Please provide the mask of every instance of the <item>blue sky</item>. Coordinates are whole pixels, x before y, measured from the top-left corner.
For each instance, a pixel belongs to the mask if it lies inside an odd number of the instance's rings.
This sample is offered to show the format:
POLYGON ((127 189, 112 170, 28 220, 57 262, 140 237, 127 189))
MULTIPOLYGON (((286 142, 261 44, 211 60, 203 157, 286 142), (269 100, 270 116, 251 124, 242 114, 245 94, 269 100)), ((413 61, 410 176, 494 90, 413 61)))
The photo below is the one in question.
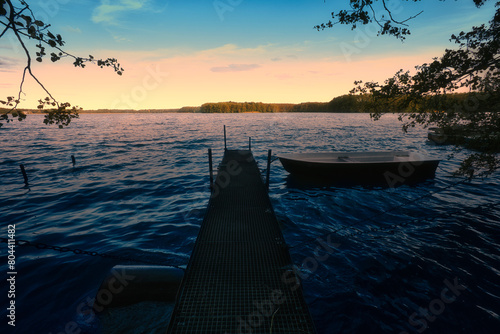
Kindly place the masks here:
MULTIPOLYGON (((125 68, 124 76, 119 77, 108 70, 74 69, 70 62, 36 64, 35 71, 59 100, 73 102, 85 108, 171 108, 217 101, 246 101, 285 102, 328 101, 351 90, 353 80, 383 80, 401 68, 407 69, 440 55, 445 48, 454 47, 449 41, 450 35, 489 20, 493 13, 493 2, 478 10, 471 0, 424 1, 420 2, 389 0, 395 16, 402 20, 423 11, 421 15, 409 22, 412 33, 404 43, 388 36, 376 37, 374 24, 353 31, 346 25, 317 32, 312 26, 329 20, 331 12, 343 8, 349 1, 315 0, 300 1, 222 0, 161 1, 153 0, 47 0, 31 3, 34 14, 52 24, 51 30, 64 36, 67 50, 83 56, 90 54, 100 58, 113 57, 119 59, 125 68)), ((4 37, 0 44, 2 64, 10 64, 8 69, 0 67, 6 79, 0 82, 0 95, 14 95, 22 64, 22 54, 14 49, 4 37)), ((26 107, 30 106, 44 94, 32 82, 26 85, 26 107)))

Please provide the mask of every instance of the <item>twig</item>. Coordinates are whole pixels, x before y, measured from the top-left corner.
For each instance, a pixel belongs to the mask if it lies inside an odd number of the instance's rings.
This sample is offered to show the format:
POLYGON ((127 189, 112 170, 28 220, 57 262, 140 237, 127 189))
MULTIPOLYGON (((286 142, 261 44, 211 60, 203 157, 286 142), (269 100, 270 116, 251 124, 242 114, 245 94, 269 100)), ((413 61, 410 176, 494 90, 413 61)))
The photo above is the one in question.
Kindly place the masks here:
POLYGON ((32 72, 31 67, 31 61, 32 61, 30 53, 21 37, 19 32, 16 26, 13 22, 15 21, 15 16, 18 15, 15 11, 14 7, 10 1, 6 1, 9 5, 10 11, 10 20, 12 25, 12 29, 22 47, 25 52, 27 58, 27 62, 26 66, 23 71, 22 79, 20 84, 20 88, 17 101, 15 101, 15 105, 13 109, 15 109, 20 102, 21 96, 23 92, 23 88, 26 76, 26 72, 28 72, 32 78, 36 81, 49 96, 49 97, 55 101, 59 108, 59 105, 52 95, 46 88, 32 72))
POLYGON ((272 334, 273 322, 274 324, 274 318, 277 312, 279 311, 280 307, 278 307, 274 312, 271 319, 270 334, 272 334))
POLYGON ((408 25, 404 23, 418 16, 423 13, 423 10, 413 16, 411 16, 405 20, 401 21, 396 21, 392 15, 392 13, 388 8, 386 4, 386 0, 382 0, 382 1, 384 8, 387 12, 392 22, 403 25, 408 26, 408 25))

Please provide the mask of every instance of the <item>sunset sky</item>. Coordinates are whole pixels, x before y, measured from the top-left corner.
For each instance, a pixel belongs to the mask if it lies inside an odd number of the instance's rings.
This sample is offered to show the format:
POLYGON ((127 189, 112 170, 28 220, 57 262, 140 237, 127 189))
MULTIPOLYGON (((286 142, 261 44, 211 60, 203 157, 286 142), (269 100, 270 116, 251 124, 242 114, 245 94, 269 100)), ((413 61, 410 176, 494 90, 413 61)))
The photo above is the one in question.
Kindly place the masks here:
MULTIPOLYGON (((89 109, 151 109, 201 105, 206 102, 237 101, 275 102, 279 103, 326 102, 351 90, 354 80, 379 81, 391 76, 401 68, 411 70, 418 64, 428 62, 448 48, 455 47, 448 39, 453 34, 488 21, 493 15, 494 2, 490 2, 480 9, 475 8, 472 0, 425 1, 421 3, 389 0, 394 16, 402 20, 424 10, 421 15, 409 22, 412 33, 405 42, 386 36, 376 37, 376 24, 361 27, 353 31, 347 26, 339 26, 319 32, 312 26, 328 21, 332 12, 343 8, 349 1, 317 0, 290 1, 248 0, 191 0, 187 1, 131 0, 47 0, 29 2, 36 17, 52 25, 50 30, 63 36, 67 51, 83 57, 91 54, 97 58, 117 58, 125 69, 124 76, 118 76, 110 69, 100 69, 90 65, 86 69, 74 68, 69 58, 53 64, 48 58, 42 63, 34 63, 33 71, 56 98, 89 109)), ((0 41, 0 99, 17 94, 25 57, 11 36, 4 36, 0 41)), ((22 107, 36 107, 35 101, 46 96, 31 78, 27 80, 22 107)))

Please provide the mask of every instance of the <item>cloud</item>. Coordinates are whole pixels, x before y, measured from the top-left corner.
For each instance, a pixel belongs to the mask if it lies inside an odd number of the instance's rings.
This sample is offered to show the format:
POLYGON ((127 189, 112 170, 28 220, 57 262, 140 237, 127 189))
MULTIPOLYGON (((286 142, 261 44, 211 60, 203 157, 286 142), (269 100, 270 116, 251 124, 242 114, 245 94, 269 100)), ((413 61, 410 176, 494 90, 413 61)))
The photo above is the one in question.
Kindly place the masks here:
POLYGON ((62 28, 65 31, 71 33, 76 33, 80 34, 82 33, 81 29, 77 27, 66 26, 62 28))
POLYGON ((222 67, 215 67, 211 68, 212 73, 213 72, 230 72, 249 71, 260 67, 261 66, 257 64, 229 64, 229 65, 222 67))
MULTIPOLYGON (((274 57, 276 58, 272 58, 271 61, 276 62, 283 61, 283 58, 279 57, 274 57)), ((286 55, 285 58, 290 59, 298 59, 298 56, 294 55, 286 55)))
POLYGON ((116 35, 114 35, 112 36, 114 40, 118 43, 123 42, 131 42, 132 40, 128 38, 116 35))
POLYGON ((12 69, 16 67, 18 63, 19 63, 17 59, 4 57, 2 58, 0 58, 0 72, 10 72, 14 71, 12 69))
POLYGON ((123 12, 143 9, 149 0, 101 0, 101 4, 96 8, 94 10, 92 17, 92 21, 95 23, 101 23, 115 25, 116 23, 116 19, 118 14, 123 12))

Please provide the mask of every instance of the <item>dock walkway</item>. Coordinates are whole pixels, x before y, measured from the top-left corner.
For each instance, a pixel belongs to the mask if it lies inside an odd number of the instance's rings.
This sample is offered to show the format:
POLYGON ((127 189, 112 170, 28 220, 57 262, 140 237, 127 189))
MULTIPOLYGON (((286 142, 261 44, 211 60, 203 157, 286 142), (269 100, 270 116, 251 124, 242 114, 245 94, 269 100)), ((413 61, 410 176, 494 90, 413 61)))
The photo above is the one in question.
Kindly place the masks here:
POLYGON ((214 188, 177 299, 167 333, 235 334, 240 333, 279 333, 294 334, 315 333, 315 329, 296 276, 291 269, 292 265, 291 259, 259 170, 251 151, 226 150, 218 172, 214 188))

